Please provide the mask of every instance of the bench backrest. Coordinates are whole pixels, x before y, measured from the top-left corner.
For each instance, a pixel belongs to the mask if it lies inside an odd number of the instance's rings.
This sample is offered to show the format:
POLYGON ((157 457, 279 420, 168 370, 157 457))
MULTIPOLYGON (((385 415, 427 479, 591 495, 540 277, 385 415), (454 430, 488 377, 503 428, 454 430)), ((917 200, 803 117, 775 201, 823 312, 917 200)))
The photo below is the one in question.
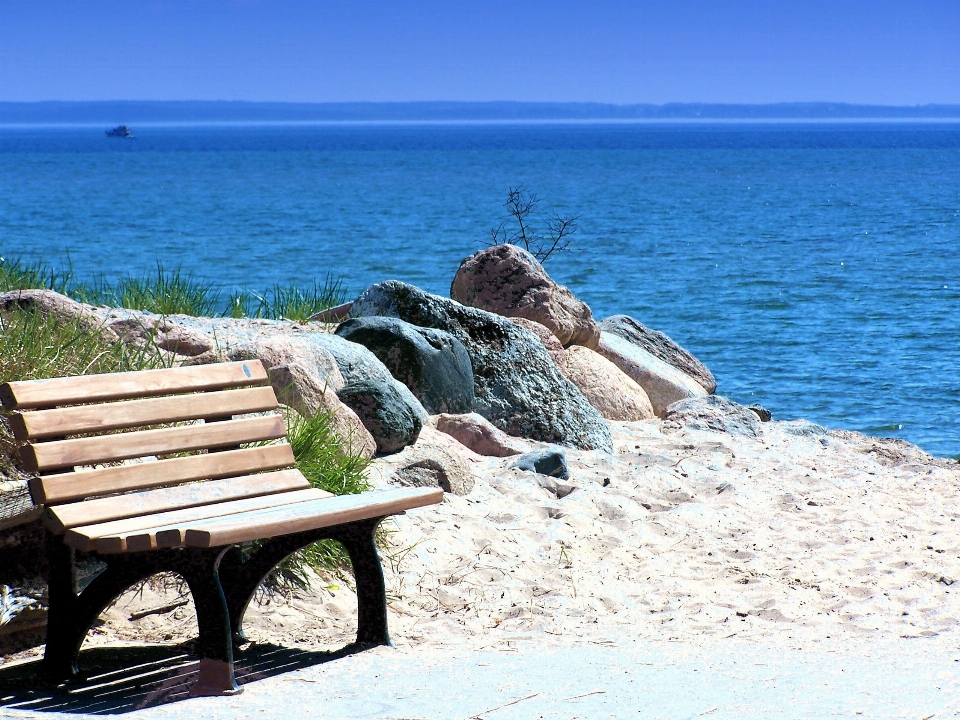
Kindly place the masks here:
POLYGON ((34 503, 47 506, 47 526, 56 533, 68 528, 173 509, 310 487, 299 471, 269 472, 291 467, 295 460, 288 442, 249 446, 249 444, 286 438, 285 423, 279 414, 237 417, 277 409, 278 402, 260 360, 199 366, 15 382, 0 385, 0 400, 6 409, 15 411, 9 420, 16 439, 25 444, 18 450, 22 468, 39 474, 29 482, 34 503), (153 461, 128 462, 140 458, 157 459, 153 461))

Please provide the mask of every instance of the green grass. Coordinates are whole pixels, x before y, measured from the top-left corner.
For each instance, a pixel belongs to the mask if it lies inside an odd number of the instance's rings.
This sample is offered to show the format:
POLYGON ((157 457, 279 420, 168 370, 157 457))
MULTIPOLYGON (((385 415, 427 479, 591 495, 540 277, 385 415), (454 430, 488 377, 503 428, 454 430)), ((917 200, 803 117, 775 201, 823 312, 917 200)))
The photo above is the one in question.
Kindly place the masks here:
POLYGON ((265 296, 260 298, 261 303, 258 312, 259 316, 302 322, 306 322, 311 316, 326 309, 342 304, 347 300, 342 285, 342 280, 327 275, 322 285, 315 282, 311 289, 302 289, 295 285, 284 286, 276 285, 265 296))
POLYGON ((111 343, 103 339, 97 329, 78 319, 64 320, 32 311, 17 310, 9 313, 0 313, 0 382, 146 369, 162 367, 164 362, 160 352, 155 348, 138 349, 120 342, 111 343))
MULTIPOLYGON (((18 380, 29 380, 100 373, 128 371, 164 367, 163 355, 154 347, 138 349, 120 342, 111 343, 103 339, 96 329, 79 320, 61 320, 38 312, 17 310, 9 313, 0 313, 0 383, 18 380)), ((4 418, 0 418, 3 427, 0 433, 0 468, 9 466, 15 447, 4 418)))
POLYGON ((0 258, 0 292, 24 289, 51 289, 85 303, 146 311, 164 315, 181 314, 198 317, 224 316, 238 318, 248 317, 282 319, 304 323, 318 312, 344 303, 347 299, 342 279, 327 275, 322 283, 316 282, 310 287, 304 288, 295 284, 275 285, 262 295, 249 290, 240 290, 227 295, 213 284, 201 280, 179 268, 167 271, 159 261, 155 272, 133 275, 110 281, 101 276, 85 284, 75 282, 72 270, 61 272, 42 262, 30 264, 15 258, 0 258))
MULTIPOLYGON (((296 461, 296 465, 313 487, 325 490, 336 495, 357 494, 370 489, 364 473, 371 462, 363 457, 343 453, 342 445, 333 432, 330 413, 322 413, 311 418, 304 418, 292 412, 288 417, 288 436, 296 461)), ((288 557, 267 580, 267 588, 273 590, 310 589, 309 568, 321 573, 342 575, 350 566, 350 560, 343 546, 336 541, 327 540, 316 543, 288 557)), ((382 542, 385 536, 381 533, 378 539, 382 542)))
POLYGON ((60 273, 41 261, 31 264, 27 264, 19 258, 0 258, 0 292, 30 289, 48 289, 68 295, 72 277, 72 272, 60 273))

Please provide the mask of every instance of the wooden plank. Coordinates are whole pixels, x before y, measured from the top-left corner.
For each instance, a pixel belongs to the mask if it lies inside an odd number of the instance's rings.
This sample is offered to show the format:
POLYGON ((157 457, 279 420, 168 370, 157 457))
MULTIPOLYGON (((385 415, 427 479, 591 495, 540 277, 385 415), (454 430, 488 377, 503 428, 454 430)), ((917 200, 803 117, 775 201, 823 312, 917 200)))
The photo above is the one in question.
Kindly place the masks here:
POLYGON ((198 506, 100 524, 80 527, 68 530, 64 537, 64 542, 77 549, 86 550, 95 549, 101 553, 108 554, 129 551, 142 551, 157 548, 156 535, 159 531, 176 527, 181 524, 242 512, 274 508, 295 503, 333 497, 330 493, 315 488, 309 488, 198 506))
POLYGON ((211 503, 216 503, 279 492, 284 492, 309 488, 309 483, 297 469, 272 472, 183 485, 101 498, 49 508, 44 523, 54 534, 61 534, 70 528, 91 525, 211 503))
POLYGON ((174 458, 137 464, 76 471, 30 479, 31 494, 35 503, 49 505, 76 500, 92 496, 173 485, 197 480, 233 477, 260 471, 279 469, 293 465, 294 459, 290 444, 285 443, 223 452, 174 458))
POLYGON ((267 375, 260 360, 245 361, 163 369, 11 382, 0 385, 0 401, 6 409, 31 409, 190 392, 198 392, 253 385, 261 385, 267 382, 267 375))
POLYGON ((177 543, 165 536, 156 538, 165 546, 184 545, 192 547, 215 547, 343 524, 360 520, 396 514, 405 510, 441 502, 444 492, 438 488, 407 488, 333 497, 318 501, 312 501, 270 510, 255 511, 193 523, 182 529, 182 540, 177 543))
POLYGON ((16 437, 20 442, 149 425, 179 422, 214 417, 221 417, 274 410, 278 405, 272 386, 134 400, 16 413, 9 420, 16 437))
POLYGON ((140 457, 207 449, 281 438, 286 434, 283 418, 279 414, 206 424, 198 424, 109 435, 87 437, 25 445, 19 451, 22 467, 28 471, 43 471, 108 462, 140 457))

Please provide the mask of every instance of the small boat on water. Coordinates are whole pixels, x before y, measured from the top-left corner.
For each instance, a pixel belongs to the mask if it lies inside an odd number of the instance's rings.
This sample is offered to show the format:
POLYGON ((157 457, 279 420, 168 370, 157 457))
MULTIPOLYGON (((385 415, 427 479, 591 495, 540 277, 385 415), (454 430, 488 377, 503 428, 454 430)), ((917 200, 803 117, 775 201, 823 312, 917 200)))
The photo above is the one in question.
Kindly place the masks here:
POLYGON ((105 131, 108 137, 129 138, 134 137, 132 131, 125 125, 120 125, 112 129, 105 131))

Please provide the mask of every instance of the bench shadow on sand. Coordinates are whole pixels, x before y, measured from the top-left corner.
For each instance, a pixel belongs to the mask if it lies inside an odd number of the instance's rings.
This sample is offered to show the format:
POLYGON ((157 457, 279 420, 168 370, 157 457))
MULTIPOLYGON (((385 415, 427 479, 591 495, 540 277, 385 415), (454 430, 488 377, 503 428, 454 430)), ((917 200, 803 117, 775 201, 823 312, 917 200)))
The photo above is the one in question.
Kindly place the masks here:
MULTIPOLYGON (((54 686, 40 674, 40 659, 0 669, 0 715, 4 708, 36 712, 120 714, 187 699, 190 688, 196 679, 198 661, 181 646, 94 647, 80 653, 80 665, 86 677, 84 681, 64 686, 54 686)), ((367 645, 352 644, 333 651, 310 651, 258 643, 235 653, 235 671, 240 686, 296 670, 323 664, 368 649, 367 645)))

